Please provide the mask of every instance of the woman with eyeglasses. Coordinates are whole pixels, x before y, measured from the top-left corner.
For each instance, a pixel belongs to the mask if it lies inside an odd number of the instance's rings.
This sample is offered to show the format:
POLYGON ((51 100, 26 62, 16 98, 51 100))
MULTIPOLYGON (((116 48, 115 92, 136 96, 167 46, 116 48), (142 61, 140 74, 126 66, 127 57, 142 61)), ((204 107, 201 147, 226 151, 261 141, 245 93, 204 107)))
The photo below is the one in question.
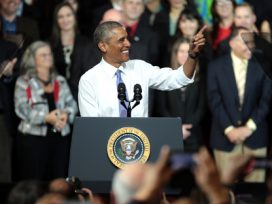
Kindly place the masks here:
POLYGON ((17 115, 21 120, 18 129, 16 153, 19 164, 19 179, 29 179, 50 180, 55 178, 67 176, 70 142, 69 136, 70 132, 70 124, 72 124, 77 111, 77 105, 73 98, 65 78, 57 74, 54 69, 54 63, 50 45, 42 41, 38 41, 31 44, 24 53, 21 64, 23 75, 18 78, 15 89, 15 111, 17 115))

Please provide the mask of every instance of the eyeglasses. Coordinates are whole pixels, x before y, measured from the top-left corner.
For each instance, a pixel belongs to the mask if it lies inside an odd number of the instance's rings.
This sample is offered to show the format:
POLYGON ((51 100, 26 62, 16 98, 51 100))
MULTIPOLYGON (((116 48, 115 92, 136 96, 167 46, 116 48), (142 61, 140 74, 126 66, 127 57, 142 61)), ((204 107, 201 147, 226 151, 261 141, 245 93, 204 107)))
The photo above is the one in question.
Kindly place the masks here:
POLYGON ((216 5, 219 6, 228 5, 232 4, 232 1, 228 0, 216 0, 216 5))
POLYGON ((42 53, 36 56, 44 58, 47 57, 52 57, 52 53, 42 53))

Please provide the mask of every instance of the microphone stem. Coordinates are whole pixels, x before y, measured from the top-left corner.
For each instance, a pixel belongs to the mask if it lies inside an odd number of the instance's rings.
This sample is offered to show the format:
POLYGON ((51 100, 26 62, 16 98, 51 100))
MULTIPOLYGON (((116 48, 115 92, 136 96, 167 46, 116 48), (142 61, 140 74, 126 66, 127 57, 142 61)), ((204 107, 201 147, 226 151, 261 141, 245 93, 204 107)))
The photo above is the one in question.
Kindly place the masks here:
POLYGON ((131 117, 131 113, 132 107, 131 109, 131 104, 130 103, 132 102, 128 102, 127 113, 127 117, 131 117))

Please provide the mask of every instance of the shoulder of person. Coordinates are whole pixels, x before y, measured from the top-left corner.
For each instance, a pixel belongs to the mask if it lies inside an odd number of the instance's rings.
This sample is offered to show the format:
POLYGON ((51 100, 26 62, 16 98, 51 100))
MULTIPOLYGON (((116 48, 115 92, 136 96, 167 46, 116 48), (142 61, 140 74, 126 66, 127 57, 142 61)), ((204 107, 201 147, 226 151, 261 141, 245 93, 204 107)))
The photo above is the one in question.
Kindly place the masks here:
POLYGON ((101 69, 100 64, 102 62, 99 62, 99 63, 85 72, 81 77, 81 79, 84 79, 89 80, 89 78, 95 77, 97 73, 99 73, 101 69))
POLYGON ((21 87, 25 89, 29 86, 29 82, 31 78, 28 74, 24 74, 26 75, 22 75, 18 77, 16 81, 16 85, 21 87))
POLYGON ((151 64, 143 60, 139 59, 130 59, 130 60, 125 63, 125 64, 129 66, 129 67, 137 65, 135 66, 137 66, 141 65, 146 66, 152 65, 151 64))
POLYGON ((61 83, 67 82, 66 81, 65 77, 61 76, 63 75, 57 75, 56 74, 55 79, 61 83))
POLYGON ((37 22, 33 19, 27 17, 23 17, 19 16, 17 18, 18 23, 22 23, 24 25, 30 25, 37 24, 37 22))
POLYGON ((83 35, 79 34, 76 36, 76 43, 77 43, 84 46, 85 45, 93 44, 92 43, 91 38, 89 38, 83 35))

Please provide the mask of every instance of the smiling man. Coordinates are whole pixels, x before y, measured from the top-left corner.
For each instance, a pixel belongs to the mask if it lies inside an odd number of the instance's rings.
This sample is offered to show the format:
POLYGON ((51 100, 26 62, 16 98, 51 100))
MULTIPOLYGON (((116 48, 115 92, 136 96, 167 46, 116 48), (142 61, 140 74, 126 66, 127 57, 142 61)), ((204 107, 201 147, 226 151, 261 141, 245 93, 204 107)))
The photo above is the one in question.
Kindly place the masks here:
POLYGON ((174 70, 170 68, 160 68, 141 60, 129 60, 129 52, 131 44, 128 40, 128 35, 124 26, 117 22, 109 21, 101 24, 97 27, 94 33, 94 42, 102 54, 102 58, 101 62, 85 73, 81 78, 79 84, 79 93, 78 97, 80 112, 81 116, 106 117, 122 117, 119 102, 117 90, 118 83, 122 81, 126 85, 127 93, 126 93, 128 100, 133 100, 133 88, 135 84, 140 84, 142 88, 142 99, 139 105, 133 109, 131 116, 134 117, 148 117, 148 90, 151 88, 162 90, 171 90, 179 88, 193 82, 193 77, 196 63, 196 59, 198 55, 205 43, 205 39, 203 33, 206 27, 203 27, 194 38, 189 51, 189 57, 185 64, 178 69, 174 70))

